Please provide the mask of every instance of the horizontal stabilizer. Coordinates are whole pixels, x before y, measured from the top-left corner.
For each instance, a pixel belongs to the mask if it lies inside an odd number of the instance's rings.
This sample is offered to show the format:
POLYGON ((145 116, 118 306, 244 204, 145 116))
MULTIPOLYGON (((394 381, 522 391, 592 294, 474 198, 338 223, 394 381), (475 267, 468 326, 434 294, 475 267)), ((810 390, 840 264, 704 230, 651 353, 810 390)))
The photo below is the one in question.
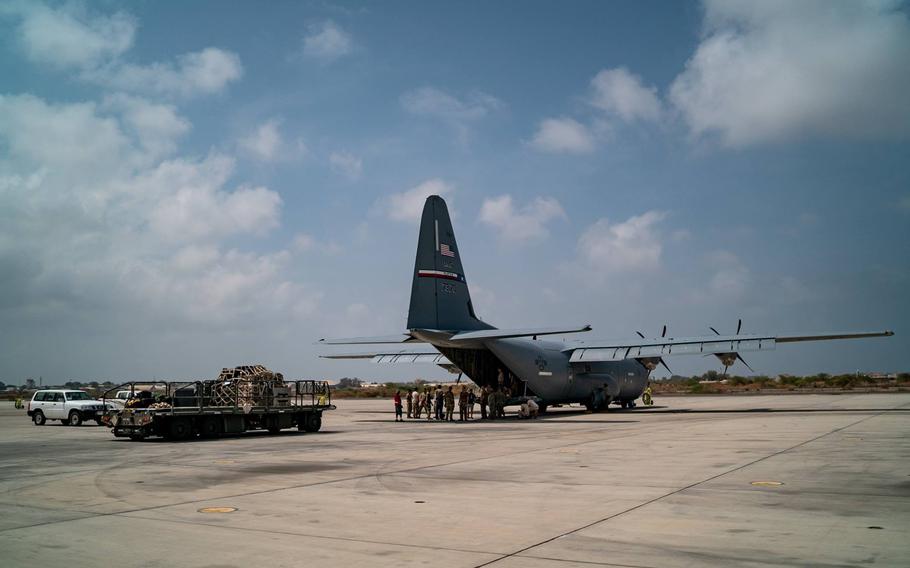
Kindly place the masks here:
POLYGON ((324 355, 319 357, 329 359, 360 359, 364 360, 368 359, 373 363, 391 364, 412 363, 425 363, 434 364, 445 369, 451 373, 457 374, 463 372, 459 368, 443 355, 437 352, 402 352, 393 353, 362 353, 342 354, 324 355))
POLYGON ((321 355, 320 358, 331 359, 369 359, 375 363, 419 363, 450 364, 450 361, 443 355, 437 352, 403 352, 365 353, 357 353, 337 354, 321 355))
POLYGON ((331 345, 344 345, 367 344, 387 344, 406 343, 423 342, 407 333, 391 335, 381 336, 362 337, 331 339, 320 339, 317 343, 331 345))
POLYGON ((461 341, 529 337, 545 335, 557 335, 586 332, 592 329, 590 325, 585 325, 578 327, 553 327, 545 328, 507 329, 497 329, 476 331, 459 333, 452 336, 449 340, 456 342, 461 341))

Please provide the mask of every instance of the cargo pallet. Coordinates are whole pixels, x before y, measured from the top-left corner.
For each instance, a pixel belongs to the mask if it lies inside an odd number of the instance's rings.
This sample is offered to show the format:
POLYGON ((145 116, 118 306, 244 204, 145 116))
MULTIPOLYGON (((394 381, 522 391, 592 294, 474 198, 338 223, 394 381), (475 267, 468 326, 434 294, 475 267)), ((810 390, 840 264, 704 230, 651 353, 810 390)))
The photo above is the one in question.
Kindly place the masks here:
POLYGON ((131 396, 126 407, 107 418, 115 437, 128 437, 136 442, 156 435, 175 442, 198 437, 211 438, 254 430, 265 430, 274 435, 283 429, 295 427, 300 431, 317 432, 321 429, 323 411, 336 409, 332 403, 330 385, 325 381, 302 380, 285 383, 287 388, 276 388, 272 385, 263 386, 259 381, 240 378, 227 381, 155 382, 128 382, 108 390, 101 396, 104 402, 111 400, 110 394, 129 389, 131 396), (149 385, 153 385, 155 390, 148 390, 149 385))

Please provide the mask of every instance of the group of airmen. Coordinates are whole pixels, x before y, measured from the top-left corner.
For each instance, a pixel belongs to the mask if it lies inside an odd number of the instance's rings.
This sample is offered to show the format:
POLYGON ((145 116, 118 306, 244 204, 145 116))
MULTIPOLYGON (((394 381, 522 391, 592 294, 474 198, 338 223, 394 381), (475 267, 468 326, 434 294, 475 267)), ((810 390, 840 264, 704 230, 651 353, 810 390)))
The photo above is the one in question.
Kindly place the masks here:
MULTIPOLYGON (((454 421, 454 409, 457 401, 459 412, 458 421, 474 420, 474 406, 479 403, 481 412, 480 418, 493 420, 505 417, 504 407, 512 398, 513 390, 520 385, 511 374, 506 376, 500 368, 498 375, 496 386, 483 386, 478 394, 474 388, 462 385, 456 395, 453 386, 431 385, 408 392, 403 399, 399 390, 394 396, 396 421, 404 421, 405 406, 407 419, 421 419, 424 413, 427 421, 454 421)), ((519 418, 536 418, 541 410, 534 398, 525 396, 517 396, 521 402, 518 414, 519 418)), ((650 381, 642 395, 642 400, 645 406, 653 406, 653 397, 650 381)))
MULTIPOLYGON (((512 396, 510 386, 515 386, 510 382, 505 382, 503 373, 500 369, 497 388, 486 386, 478 390, 462 384, 457 394, 451 385, 446 387, 442 385, 428 386, 423 389, 418 388, 405 394, 402 399, 401 391, 397 391, 394 398, 396 421, 403 421, 405 414, 408 419, 420 419, 425 416, 425 420, 455 421, 454 414, 456 402, 458 406, 458 421, 473 421, 475 405, 480 404, 480 418, 494 420, 505 416, 504 409, 507 402, 512 396)), ((533 399, 525 399, 521 406, 520 416, 530 418, 536 417, 539 407, 533 399)))

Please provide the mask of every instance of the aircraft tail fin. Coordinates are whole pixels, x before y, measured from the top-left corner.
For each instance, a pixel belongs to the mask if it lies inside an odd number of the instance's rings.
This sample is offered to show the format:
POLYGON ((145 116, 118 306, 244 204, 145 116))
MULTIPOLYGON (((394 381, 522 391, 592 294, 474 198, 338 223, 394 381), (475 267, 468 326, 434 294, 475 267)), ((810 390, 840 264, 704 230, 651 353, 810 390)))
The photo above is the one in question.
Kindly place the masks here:
POLYGON ((461 257, 445 202, 441 197, 434 195, 427 198, 422 215, 413 278, 407 328, 453 331, 469 331, 493 328, 476 317, 465 278, 461 257))

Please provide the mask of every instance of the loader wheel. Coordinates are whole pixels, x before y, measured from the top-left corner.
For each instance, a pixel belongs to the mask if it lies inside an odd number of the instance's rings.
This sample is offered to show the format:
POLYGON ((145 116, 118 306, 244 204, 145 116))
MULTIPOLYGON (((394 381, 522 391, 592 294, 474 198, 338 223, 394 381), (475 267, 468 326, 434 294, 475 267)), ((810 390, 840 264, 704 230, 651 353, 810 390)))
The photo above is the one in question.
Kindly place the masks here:
POLYGON ((320 430, 321 426, 321 415, 317 413, 312 413, 307 416, 305 420, 304 427, 305 431, 310 432, 316 432, 320 430))
POLYGON ((222 430, 219 418, 211 417, 205 417, 200 424, 200 436, 204 438, 213 438, 219 436, 222 430))
POLYGON ((192 432, 192 425, 188 420, 181 418, 175 418, 171 420, 168 431, 169 437, 171 439, 177 441, 185 440, 189 438, 192 432))
POLYGON ((281 432, 281 428, 277 426, 270 426, 266 429, 271 435, 275 435, 280 433, 281 432))
POLYGON ((145 439, 145 435, 140 433, 134 433, 129 435, 130 440, 135 441, 142 441, 145 439))

